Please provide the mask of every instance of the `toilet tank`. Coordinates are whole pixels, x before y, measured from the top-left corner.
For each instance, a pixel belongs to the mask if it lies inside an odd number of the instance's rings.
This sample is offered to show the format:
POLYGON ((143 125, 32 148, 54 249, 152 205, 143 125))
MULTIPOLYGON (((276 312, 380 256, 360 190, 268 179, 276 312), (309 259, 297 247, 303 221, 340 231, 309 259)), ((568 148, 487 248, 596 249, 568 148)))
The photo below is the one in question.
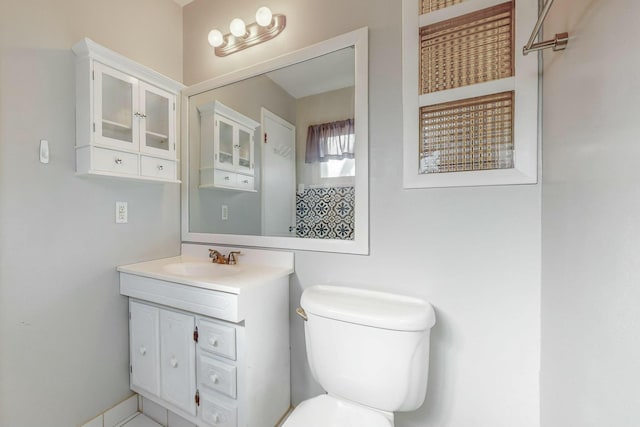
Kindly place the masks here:
POLYGON ((393 412, 414 410, 421 406, 426 395, 428 372, 430 330, 435 323, 435 314, 431 305, 420 299, 380 292, 337 286, 323 286, 312 286, 304 291, 301 298, 301 306, 306 313, 305 332, 307 356, 312 373, 317 382, 330 394, 381 410, 393 412))

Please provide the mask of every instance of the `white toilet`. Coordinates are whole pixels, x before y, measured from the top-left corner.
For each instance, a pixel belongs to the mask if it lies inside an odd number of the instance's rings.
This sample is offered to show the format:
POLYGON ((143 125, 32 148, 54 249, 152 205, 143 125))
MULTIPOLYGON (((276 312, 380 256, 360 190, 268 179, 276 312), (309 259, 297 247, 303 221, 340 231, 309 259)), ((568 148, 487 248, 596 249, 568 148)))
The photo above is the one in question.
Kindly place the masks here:
POLYGON ((379 292, 336 286, 315 286, 303 291, 298 312, 305 320, 305 332, 307 356, 311 371, 314 377, 327 393, 307 400, 299 404, 284 423, 282 427, 394 427, 394 411, 413 411, 421 406, 426 395, 428 371, 430 330, 435 323, 435 314, 431 304, 419 299, 379 292))

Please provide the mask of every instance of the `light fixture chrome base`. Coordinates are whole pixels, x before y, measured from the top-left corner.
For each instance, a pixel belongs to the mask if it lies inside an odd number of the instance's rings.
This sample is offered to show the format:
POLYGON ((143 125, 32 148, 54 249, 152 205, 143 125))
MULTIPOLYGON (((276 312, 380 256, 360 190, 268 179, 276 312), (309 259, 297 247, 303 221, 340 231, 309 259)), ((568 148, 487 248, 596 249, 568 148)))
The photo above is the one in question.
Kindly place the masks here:
POLYGON ((286 16, 281 14, 273 15, 271 26, 263 27, 255 23, 251 24, 246 27, 246 34, 240 37, 236 37, 232 34, 228 34, 224 36, 225 43, 220 46, 215 48, 215 56, 223 57, 271 39, 275 37, 283 31, 286 25, 286 16))

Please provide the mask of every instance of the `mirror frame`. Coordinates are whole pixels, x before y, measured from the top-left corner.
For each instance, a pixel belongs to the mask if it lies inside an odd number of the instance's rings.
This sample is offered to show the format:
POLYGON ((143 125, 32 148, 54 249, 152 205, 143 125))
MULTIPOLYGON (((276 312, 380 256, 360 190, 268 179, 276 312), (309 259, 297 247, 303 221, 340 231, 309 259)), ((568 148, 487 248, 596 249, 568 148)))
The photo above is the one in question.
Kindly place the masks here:
POLYGON ((369 191, 368 134, 368 28, 364 27, 273 59, 190 86, 182 91, 181 100, 181 203, 182 243, 201 243, 330 252, 369 255, 369 191), (348 47, 355 47, 355 67, 354 112, 356 145, 355 149, 356 167, 355 185, 354 240, 347 240, 225 234, 189 232, 189 225, 189 107, 189 97, 224 86, 339 50, 348 47))

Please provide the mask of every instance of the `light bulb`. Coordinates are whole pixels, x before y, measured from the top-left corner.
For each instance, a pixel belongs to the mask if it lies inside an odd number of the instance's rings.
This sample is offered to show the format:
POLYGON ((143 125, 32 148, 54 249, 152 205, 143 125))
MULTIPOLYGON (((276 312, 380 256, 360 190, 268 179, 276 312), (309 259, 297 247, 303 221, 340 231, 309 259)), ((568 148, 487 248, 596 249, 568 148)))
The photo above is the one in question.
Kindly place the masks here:
POLYGON ((272 13, 271 11, 268 7, 264 6, 258 9, 256 13, 256 23, 262 27, 266 27, 270 25, 272 21, 272 13))
POLYGON ((217 47, 221 46, 224 42, 223 34, 219 31, 219 30, 215 29, 209 32, 208 36, 208 40, 209 44, 213 47, 217 47))
POLYGON ((230 32, 236 37, 241 37, 245 35, 246 33, 246 26, 243 20, 239 18, 236 18, 231 21, 230 26, 230 32))

